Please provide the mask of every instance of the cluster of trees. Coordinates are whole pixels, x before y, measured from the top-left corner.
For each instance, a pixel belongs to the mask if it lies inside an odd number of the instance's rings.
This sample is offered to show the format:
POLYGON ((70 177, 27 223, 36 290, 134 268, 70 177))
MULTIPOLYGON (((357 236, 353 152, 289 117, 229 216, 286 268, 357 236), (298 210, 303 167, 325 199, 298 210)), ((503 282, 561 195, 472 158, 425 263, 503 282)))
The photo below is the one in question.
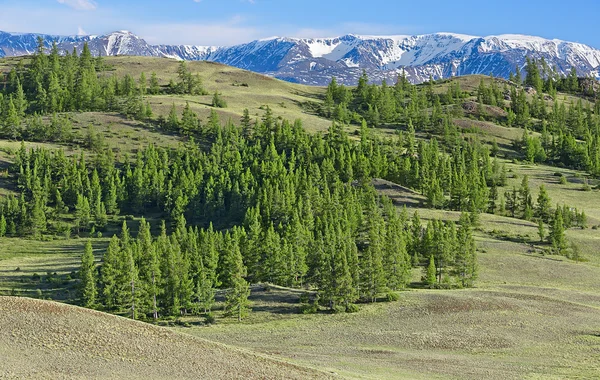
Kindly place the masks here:
MULTIPOLYGON (((520 147, 528 160, 552 164, 559 164, 580 170, 586 170, 595 175, 600 175, 600 99, 596 98, 595 103, 581 99, 570 103, 560 102, 557 96, 557 90, 582 95, 576 71, 563 78, 541 61, 527 58, 526 75, 523 79, 520 72, 509 82, 501 83, 493 77, 488 86, 482 79, 475 94, 478 101, 478 114, 484 118, 494 118, 496 122, 540 132, 542 136, 523 140, 520 147), (488 116, 483 105, 495 106, 506 110, 507 116, 500 119, 496 116, 488 116), (528 88, 536 89, 532 93, 528 88)), ((355 89, 350 89, 338 84, 334 77, 329 84, 321 111, 322 115, 341 123, 366 122, 368 126, 378 126, 382 124, 397 124, 410 125, 417 131, 432 133, 442 136, 445 143, 455 144, 459 131, 452 121, 456 117, 462 115, 461 102, 471 94, 462 91, 458 82, 450 83, 446 91, 441 93, 434 91, 433 81, 417 86, 411 84, 401 75, 394 86, 388 86, 385 81, 380 85, 368 84, 368 77, 364 73, 355 89)))
POLYGON ((549 67, 543 56, 541 59, 526 57, 525 67, 526 75, 523 80, 521 69, 517 67, 515 73, 511 73, 508 80, 519 85, 523 84, 535 88, 538 93, 546 92, 555 98, 557 91, 585 95, 596 95, 594 94, 584 94, 580 85, 576 69, 573 67, 567 76, 563 75, 559 72, 557 67, 549 67))
MULTIPOLYGON (((126 115, 141 120, 150 120, 154 116, 149 103, 144 100, 147 94, 154 95, 162 92, 179 94, 206 95, 200 76, 192 74, 185 62, 181 62, 177 70, 178 81, 171 80, 166 89, 160 86, 156 73, 152 73, 149 81, 143 72, 138 80, 127 74, 121 78, 114 75, 103 75, 101 71, 107 69, 100 58, 93 58, 86 43, 80 55, 75 51, 61 55, 55 43, 48 56, 45 54, 43 41, 40 40, 37 50, 27 67, 21 62, 8 73, 1 82, 2 86, 0 93, 0 133, 3 137, 12 139, 25 138, 60 142, 68 140, 69 136, 52 121, 50 124, 42 122, 41 115, 73 111, 104 111, 121 112, 126 115)), ((226 106, 222 98, 218 97, 216 107, 226 106)))
MULTIPOLYGON (((221 125, 218 119, 203 129, 202 145, 191 139, 185 145, 171 151, 150 145, 133 159, 126 156, 117 161, 110 149, 101 149, 93 157, 79 156, 67 157, 62 150, 53 151, 42 148, 27 150, 23 144, 16 156, 10 173, 21 195, 7 198, 0 208, 9 235, 35 235, 103 230, 111 216, 125 212, 139 215, 154 214, 168 222, 163 230, 171 229, 168 249, 153 248, 163 268, 169 260, 177 261, 177 274, 162 275, 161 293, 151 311, 169 315, 185 312, 200 301, 194 297, 198 290, 190 292, 187 285, 202 272, 189 244, 202 247, 202 236, 213 236, 217 253, 217 282, 211 283, 211 290, 219 286, 235 290, 238 295, 246 294, 244 281, 264 281, 287 286, 309 286, 319 290, 321 303, 331 309, 346 310, 357 300, 374 300, 386 292, 406 286, 412 266, 425 266, 433 255, 441 284, 471 286, 475 271, 458 270, 462 262, 474 263, 474 246, 457 243, 467 230, 438 222, 422 232, 424 243, 416 244, 408 235, 407 218, 398 216, 390 201, 377 195, 371 184, 371 178, 387 173, 386 145, 363 129, 360 143, 353 142, 338 124, 333 126, 325 136, 305 133, 300 122, 276 121, 268 109, 262 121, 251 127, 246 117, 245 126, 221 125), (237 246, 243 259, 235 281, 231 280, 230 259, 226 258, 237 246), (167 291, 168 280, 187 288, 167 291), (203 144, 210 144, 206 152, 200 148, 203 144), (427 243, 432 235, 435 243, 427 243), (409 245, 419 251, 408 250, 409 245)), ((144 297, 143 267, 147 250, 138 247, 159 244, 160 238, 150 239, 150 243, 128 243, 127 233, 121 233, 121 241, 114 241, 107 252, 97 284, 100 294, 94 301, 109 310, 122 311, 125 305, 149 314, 148 303, 135 297, 144 297), (106 295, 114 287, 104 273, 111 256, 121 258, 121 264, 114 264, 122 273, 116 302, 106 295)), ((243 297, 230 296, 241 317, 246 306, 243 297)), ((423 162, 424 171, 429 174, 429 164, 423 162)))
POLYGON ((530 189, 528 176, 524 176, 519 188, 514 187, 504 193, 504 197, 497 202, 490 199, 490 213, 497 212, 504 215, 538 222, 538 234, 541 242, 549 241, 556 253, 568 256, 572 255, 572 250, 569 252, 565 232, 566 230, 573 227, 587 228, 587 218, 585 211, 576 209, 565 204, 562 206, 558 205, 552 210, 552 202, 548 194, 544 185, 540 185, 536 202, 534 203, 532 193, 530 189), (546 224, 549 226, 549 233, 547 234, 546 224))
POLYGON ((458 112, 457 108, 444 109, 443 105, 453 105, 460 102, 469 95, 462 91, 458 82, 451 83, 445 93, 438 94, 434 92, 432 80, 424 87, 411 85, 404 75, 399 76, 397 83, 393 86, 389 86, 384 80, 381 85, 369 84, 367 73, 363 73, 356 88, 350 89, 342 85, 338 85, 334 77, 329 84, 321 111, 322 115, 342 123, 366 121, 368 126, 376 127, 382 124, 401 123, 406 123, 410 121, 422 130, 432 126, 440 126, 445 116, 458 112))
POLYGON ((374 155, 375 159, 383 155, 381 167, 375 166, 377 170, 376 174, 394 182, 417 190, 427 197, 428 206, 435 208, 443 208, 476 213, 487 212, 490 193, 496 187, 505 185, 507 180, 505 166, 499 162, 497 158, 492 157, 488 148, 476 142, 469 142, 458 140, 455 146, 446 151, 440 146, 435 138, 428 141, 420 140, 417 144, 413 126, 409 125, 407 133, 399 133, 397 139, 384 142, 374 155))
POLYGON ((227 288, 226 312, 240 319, 247 314, 249 286, 245 279, 246 273, 241 254, 240 237, 242 230, 237 227, 224 233, 216 232, 211 228, 204 230, 186 226, 183 217, 172 235, 167 235, 164 221, 160 233, 155 239, 151 233, 150 225, 142 217, 136 238, 132 237, 125 221, 119 237, 113 236, 103 257, 101 268, 96 268, 92 251, 92 243, 88 240, 82 260, 80 272, 81 304, 86 307, 98 308, 117 313, 126 313, 135 319, 158 318, 162 316, 176 316, 192 313, 210 313, 215 301, 215 288, 222 286, 227 288))
POLYGON ((249 282, 268 281, 275 284, 317 288, 321 304, 335 311, 352 310, 356 300, 374 301, 387 291, 403 288, 410 280, 411 266, 423 266, 424 282, 429 286, 472 286, 477 276, 477 262, 470 217, 463 213, 458 227, 452 222, 432 221, 424 228, 417 212, 409 222, 406 211, 399 215, 389 199, 379 199, 384 204, 377 204, 373 192, 367 192, 368 210, 360 210, 360 204, 352 205, 364 214, 361 226, 352 226, 356 221, 338 219, 348 214, 343 210, 329 209, 330 220, 315 218, 314 232, 298 219, 280 235, 272 225, 263 232, 255 210, 250 210, 245 224, 225 231, 187 226, 182 216, 169 236, 164 221, 159 235, 153 239, 150 226, 145 220, 141 220, 137 237, 132 237, 125 221, 119 237, 113 235, 99 270, 95 266, 91 241, 86 246, 80 271, 82 304, 87 307, 103 308, 108 311, 128 314, 133 318, 154 318, 192 314, 210 313, 215 301, 216 288, 226 289, 225 313, 241 319, 248 311, 249 282), (430 276, 432 262, 434 276, 430 276))
MULTIPOLYGON (((161 232, 153 237, 151 225, 142 219, 135 239, 124 223, 119 237, 113 237, 97 271, 91 245, 87 244, 80 274, 83 304, 140 318, 210 312, 217 289, 226 289, 226 312, 241 319, 248 310, 249 283, 268 282, 285 286, 317 289, 319 303, 335 311, 353 310, 355 301, 370 301, 408 285, 412 268, 421 268, 427 286, 472 286, 477 276, 476 250, 471 230, 481 212, 504 212, 514 217, 535 218, 550 226, 549 240, 558 251, 565 248, 564 229, 585 223, 585 215, 565 206, 550 210, 550 199, 540 199, 534 207, 527 183, 501 197, 498 188, 507 185, 506 169, 485 145, 462 139, 451 121, 457 104, 467 96, 455 82, 443 94, 435 93, 432 82, 418 88, 401 77, 394 87, 369 85, 365 74, 356 89, 350 90, 331 81, 322 113, 337 120, 325 134, 308 134, 300 121, 277 120, 268 107, 262 119, 252 123, 246 110, 239 127, 230 122, 223 126, 214 110, 207 123, 202 123, 187 103, 180 115, 174 104, 168 116, 156 119, 161 128, 191 137, 176 150, 149 146, 132 157, 116 157, 111 149, 102 149, 92 130, 87 139, 95 154, 67 156, 63 150, 19 149, 8 174, 19 194, 0 201, 0 236, 88 234, 103 231, 118 214, 154 215, 161 232), (390 199, 378 195, 372 185, 372 178, 383 178, 423 193, 430 207, 463 211, 459 224, 432 220, 424 227, 418 215, 399 214, 390 199), (370 132, 368 125, 406 121, 408 128, 394 139, 381 139, 370 132), (358 143, 344 133, 343 122, 361 121, 358 143), (416 141, 416 130, 432 131, 442 135, 442 140, 416 141)), ((97 75, 102 62, 92 58, 86 45, 82 54, 59 56, 55 46, 48 57, 38 50, 29 68, 18 67, 9 74, 2 92, 0 119, 3 133, 12 137, 26 136, 40 141, 72 139, 68 118, 54 115, 48 125, 37 115, 32 116, 21 131, 21 120, 27 115, 79 110, 119 110, 138 118, 152 119, 152 111, 143 96, 163 92, 154 73, 148 84, 144 73, 138 80, 97 75), (52 90, 55 75, 61 90, 57 99, 52 90)), ((179 82, 169 84, 167 92, 202 94, 201 82, 182 63, 178 71, 179 82)), ((555 153, 543 143, 532 143, 526 129, 522 143, 535 162, 555 153)), ((500 89, 480 87, 480 101, 500 105, 500 89)), ((219 93, 212 98, 215 107, 225 106, 219 93)))
POLYGON ((566 78, 549 69, 543 60, 528 59, 526 66, 526 76, 523 82, 519 70, 513 79, 514 83, 523 84, 536 90, 528 96, 525 87, 512 86, 500 92, 495 80, 487 87, 482 80, 478 90, 478 99, 480 103, 506 108, 508 113, 506 123, 510 126, 524 127, 525 133, 518 147, 530 162, 557 164, 580 170, 585 170, 596 176, 600 174, 600 99, 596 98, 594 103, 581 98, 574 102, 559 102, 557 91, 572 93, 579 95, 589 95, 581 92, 578 78, 574 69, 566 78), (542 133, 540 137, 529 136, 529 129, 542 133), (507 107, 503 97, 508 97, 511 103, 507 107), (545 94, 550 94, 550 100, 545 94), (551 101, 552 106, 546 105, 551 101))

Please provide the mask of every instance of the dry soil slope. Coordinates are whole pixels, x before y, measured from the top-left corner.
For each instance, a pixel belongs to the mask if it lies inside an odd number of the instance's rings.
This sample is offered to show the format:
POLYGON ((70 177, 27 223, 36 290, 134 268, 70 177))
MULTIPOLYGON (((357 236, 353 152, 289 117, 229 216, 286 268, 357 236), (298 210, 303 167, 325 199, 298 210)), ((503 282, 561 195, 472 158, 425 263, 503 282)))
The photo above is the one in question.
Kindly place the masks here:
POLYGON ((327 378, 327 374, 322 373, 186 335, 173 332, 167 329, 98 312, 53 302, 11 297, 0 297, 0 378, 152 378, 259 379, 289 378, 294 379, 327 378))

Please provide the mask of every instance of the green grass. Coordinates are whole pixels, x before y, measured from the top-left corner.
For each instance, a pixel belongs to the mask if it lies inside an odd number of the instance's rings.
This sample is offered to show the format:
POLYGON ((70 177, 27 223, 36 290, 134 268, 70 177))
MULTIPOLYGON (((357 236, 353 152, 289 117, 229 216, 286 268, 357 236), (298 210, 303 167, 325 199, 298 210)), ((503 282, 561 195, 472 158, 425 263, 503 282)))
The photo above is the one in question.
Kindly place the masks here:
MULTIPOLYGON (((390 378, 434 379, 438 378, 495 379, 529 378, 534 379, 595 378, 600 371, 600 229, 569 229, 566 236, 580 247, 584 261, 578 263, 544 252, 548 245, 539 243, 536 223, 496 215, 483 214, 475 234, 478 246, 480 273, 476 289, 443 291, 417 290, 402 292, 399 302, 362 305, 360 313, 303 315, 298 313, 300 292, 284 288, 255 286, 252 293, 253 311, 245 322, 240 324, 220 316, 220 302, 216 307, 217 325, 198 328, 199 318, 181 318, 196 326, 191 328, 173 327, 178 331, 237 346, 348 377, 373 379, 390 378)), ((160 95, 147 97, 156 115, 166 115, 174 102, 180 113, 187 101, 203 121, 207 121, 213 92, 218 90, 228 104, 228 108, 216 110, 222 121, 238 121, 246 107, 252 118, 261 118, 267 104, 277 117, 302 120, 306 129, 314 132, 325 131, 332 122, 306 112, 303 103, 320 101, 325 89, 293 84, 214 63, 189 62, 191 72, 200 74, 209 96, 160 95)), ((10 294, 13 289, 21 295, 38 296, 37 289, 42 290, 42 296, 69 302, 76 300, 76 280, 66 277, 77 271, 86 238, 58 239, 47 241, 0 238, 0 294, 10 294), (47 281, 47 272, 57 273, 58 281, 47 281), (35 272, 41 276, 39 280, 32 279, 35 272)), ((509 183, 500 193, 519 186, 524 175, 528 175, 534 201, 541 183, 545 185, 553 204, 566 204, 586 211, 589 227, 600 225, 599 190, 582 191, 584 173, 542 165, 532 165, 511 160, 518 157, 511 144, 522 137, 523 129, 505 127, 493 122, 462 117, 454 121, 471 136, 485 142, 497 141, 502 159, 509 170, 509 183), (562 173, 568 180, 568 184, 560 184, 556 173, 562 173)), ((112 113, 73 113, 74 131, 80 140, 91 125, 119 155, 133 154, 148 144, 174 148, 186 140, 112 113)), ((105 60, 117 75, 131 74, 136 80, 143 71, 148 78, 156 70, 163 86, 175 79, 179 61, 139 57, 110 57, 105 60)), ((391 197, 398 206, 406 205, 410 213, 418 209, 424 222, 431 219, 458 220, 460 212, 423 209, 424 199, 421 195, 385 181, 376 181, 377 190, 391 197)), ((20 143, 15 141, 0 141, 0 196, 12 192, 4 173, 20 143)), ((435 92, 446 92, 449 82, 458 81, 464 91, 475 92, 482 77, 487 84, 491 79, 483 76, 467 76, 436 83, 435 92)), ((106 247, 108 236, 119 229, 114 222, 105 238, 92 240, 98 261, 106 247)), ((26 143, 30 146, 60 147, 71 155, 81 151, 77 145, 26 143)), ((0 71, 6 71, 16 60, 0 60, 0 71)), ((398 126, 376 130, 383 136, 390 136, 398 126)), ((559 102, 571 102, 573 97, 560 94, 559 102)), ((422 272, 414 269, 413 279, 418 282, 422 272)))
MULTIPOLYGON (((192 109, 203 121, 207 120, 211 110, 215 110, 224 122, 230 119, 237 123, 241 117, 244 109, 248 109, 253 119, 260 119, 264 113, 264 106, 270 106, 277 117, 293 121, 299 119, 303 121, 306 128, 313 131, 324 131, 331 125, 331 121, 306 113, 302 103, 319 101, 320 97, 324 96, 324 88, 293 84, 261 75, 212 62, 188 62, 187 66, 192 73, 199 75, 208 94, 204 96, 159 95, 147 98, 156 115, 167 115, 173 103, 181 110, 188 101, 192 109), (211 107, 212 97, 215 91, 219 91, 228 105, 227 108, 217 109, 211 107)), ((157 71, 161 86, 166 86, 170 80, 177 81, 177 70, 179 62, 174 60, 139 57, 111 57, 106 59, 106 63, 114 68, 112 72, 119 76, 129 74, 137 79, 143 71, 149 80, 150 72, 157 71)))
MULTIPOLYGON (((78 239, 43 241, 14 238, 1 238, 0 243, 0 294, 9 295, 14 289, 18 295, 33 297, 39 297, 37 290, 42 291, 42 297, 71 302, 77 297, 76 280, 76 273, 79 269, 81 257, 85 245, 86 239, 78 239), (57 273, 52 279, 48 279, 48 273, 57 273)), ((94 239, 97 255, 107 244, 107 239, 94 239)))
MULTIPOLYGON (((485 253, 480 253, 481 271, 477 289, 444 291, 416 290, 401 293, 400 302, 363 305, 358 314, 324 315, 300 315, 278 318, 258 317, 248 324, 218 324, 209 328, 188 328, 182 330, 210 340, 228 343, 335 372, 351 378, 383 379, 388 378, 459 378, 463 379, 562 378, 591 378, 599 368, 597 357, 600 341, 596 336, 600 331, 600 268, 591 265, 571 262, 551 257, 527 254, 522 244, 478 240, 485 253)), ((265 302, 258 304, 262 311, 265 302)))

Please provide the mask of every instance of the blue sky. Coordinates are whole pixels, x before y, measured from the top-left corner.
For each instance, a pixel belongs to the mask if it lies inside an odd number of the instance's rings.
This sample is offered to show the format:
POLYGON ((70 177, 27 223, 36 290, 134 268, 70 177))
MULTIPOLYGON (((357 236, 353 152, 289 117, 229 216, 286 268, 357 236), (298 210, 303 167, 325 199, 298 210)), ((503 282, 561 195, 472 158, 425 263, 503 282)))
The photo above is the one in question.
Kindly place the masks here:
POLYGON ((102 34, 117 30, 131 30, 152 43, 212 45, 230 45, 273 36, 314 37, 330 37, 348 33, 377 35, 430 33, 442 31, 476 35, 487 35, 509 33, 528 34, 579 42, 600 48, 600 33, 596 32, 595 20, 600 13, 600 0, 582 0, 570 2, 550 0, 545 1, 529 0, 474 1, 424 0, 417 1, 383 0, 188 0, 0 0, 0 30, 16 32, 40 32, 54 34, 102 34))

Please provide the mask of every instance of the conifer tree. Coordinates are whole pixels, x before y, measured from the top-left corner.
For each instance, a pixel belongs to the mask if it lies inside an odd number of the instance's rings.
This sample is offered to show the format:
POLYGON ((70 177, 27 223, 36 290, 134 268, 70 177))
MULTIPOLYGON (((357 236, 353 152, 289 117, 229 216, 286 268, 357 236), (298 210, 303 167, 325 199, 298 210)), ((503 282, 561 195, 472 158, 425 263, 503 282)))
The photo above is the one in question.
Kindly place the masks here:
POLYGON ((207 275, 207 271, 203 264, 201 259, 200 266, 200 272, 198 273, 197 280, 195 287, 195 296, 200 306, 204 311, 205 314, 210 312, 215 301, 215 290, 213 289, 213 285, 207 275))
POLYGON ((226 294, 225 309, 225 316, 235 316, 239 322, 246 316, 249 311, 249 303, 248 298, 250 294, 250 287, 245 279, 246 273, 246 269, 243 264, 241 253, 239 250, 236 250, 231 253, 232 257, 232 272, 230 273, 231 277, 229 281, 231 288, 227 290, 226 294))
POLYGON ((326 267, 324 276, 326 281, 322 291, 325 299, 329 301, 329 308, 336 311, 338 307, 343 307, 346 311, 350 304, 356 300, 358 296, 358 292, 354 285, 350 269, 348 263, 348 244, 350 244, 350 239, 343 239, 341 230, 338 226, 336 233, 331 234, 337 236, 338 238, 328 242, 329 251, 326 255, 329 262, 326 267))
POLYGON ((140 251, 139 270, 139 277, 141 284, 140 288, 143 310, 151 312, 155 320, 158 319, 158 300, 160 297, 161 278, 160 263, 155 246, 152 241, 152 237, 150 231, 150 225, 142 217, 137 238, 138 246, 140 251))
POLYGON ((535 212, 536 216, 545 222, 549 222, 551 214, 550 206, 551 202, 545 187, 544 184, 541 184, 539 190, 537 199, 537 203, 535 212))
POLYGON ((541 218, 538 222, 538 234, 541 244, 544 240, 545 238, 545 228, 544 223, 542 219, 541 218))
POLYGON ((186 106, 184 108, 182 118, 180 124, 180 128, 183 134, 188 136, 196 132, 198 128, 198 118, 196 114, 192 111, 189 105, 189 102, 186 102, 186 106))
POLYGON ((383 236, 385 236, 385 231, 382 218, 380 212, 375 204, 371 204, 369 212, 368 239, 368 246, 363 253, 361 263, 362 272, 361 275, 361 289, 363 293, 363 297, 371 302, 375 302, 378 294, 385 290, 385 280, 382 257, 383 243, 383 236))
POLYGON ((87 308, 96 308, 98 291, 97 290, 97 271, 95 263, 91 241, 88 240, 85 246, 84 253, 82 257, 81 267, 79 272, 80 278, 80 286, 82 305, 87 308))
POLYGON ((243 129, 245 138, 251 137, 250 136, 251 119, 250 116, 249 111, 246 107, 243 111, 243 115, 241 119, 241 126, 243 129))
POLYGON ((5 217, 3 213, 1 216, 0 214, 0 237, 2 237, 6 236, 7 230, 7 222, 5 217))
POLYGON ((463 287, 467 287, 472 286, 477 277, 477 262, 475 244, 472 234, 470 217, 466 214, 462 213, 460 220, 460 225, 457 234, 456 266, 458 271, 458 277, 463 287))
POLYGON ((89 203, 88 198, 82 195, 77 195, 77 203, 75 207, 76 213, 76 222, 78 230, 82 229, 86 230, 89 225, 91 218, 91 212, 89 203))
POLYGON ((119 269, 119 265, 120 243, 118 238, 115 234, 111 239, 108 247, 103 257, 102 262, 101 271, 102 293, 104 301, 104 304, 108 310, 116 310, 119 305, 120 294, 121 290, 118 283, 119 269))
POLYGON ((551 241, 553 247, 559 254, 563 254, 567 247, 566 244, 565 230, 563 222, 563 213, 561 208, 557 206, 551 226, 549 237, 551 241))
POLYGON ((152 72, 151 75, 150 82, 150 86, 149 93, 153 95, 158 95, 160 92, 160 87, 159 82, 157 76, 155 72, 152 72))
POLYGON ((529 186, 529 179, 527 175, 525 175, 522 180, 521 185, 519 191, 519 206, 521 213, 523 219, 529 220, 533 213, 533 203, 531 193, 529 186))
POLYGON ((435 261, 433 255, 431 255, 429 261, 429 263, 427 267, 425 278, 425 282, 427 286, 431 288, 434 287, 437 281, 437 277, 436 266, 435 261))

